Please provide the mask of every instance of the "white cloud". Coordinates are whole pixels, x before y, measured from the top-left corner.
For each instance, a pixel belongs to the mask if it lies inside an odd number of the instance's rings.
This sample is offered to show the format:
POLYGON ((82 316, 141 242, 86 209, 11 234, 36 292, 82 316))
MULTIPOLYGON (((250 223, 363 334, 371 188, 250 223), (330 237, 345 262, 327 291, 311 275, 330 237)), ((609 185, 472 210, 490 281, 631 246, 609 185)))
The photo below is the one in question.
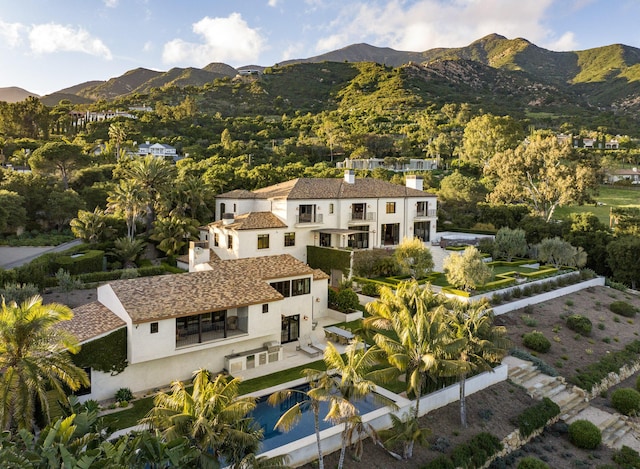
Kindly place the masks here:
POLYGON ((555 51, 573 51, 577 49, 578 45, 573 32, 568 31, 563 34, 560 38, 554 41, 548 42, 544 44, 545 48, 555 51))
POLYGON ((279 1, 280 0, 268 0, 268 6, 276 8, 275 7, 278 5, 279 1))
POLYGON ((146 52, 152 52, 150 51, 154 50, 154 45, 152 41, 148 41, 144 43, 143 47, 143 51, 146 52))
POLYGON ((0 20, 0 40, 7 43, 11 47, 15 47, 19 45, 22 41, 22 33, 26 30, 25 26, 19 23, 7 23, 0 20))
POLYGON ((33 26, 29 33, 29 39, 31 50, 37 54, 42 54, 53 53, 63 51, 76 52, 80 52, 104 58, 108 60, 112 60, 112 55, 109 49, 100 39, 93 37, 85 30, 81 28, 75 29, 71 27, 51 23, 33 26))
POLYGON ((119 0, 103 0, 106 7, 110 8, 114 8, 118 6, 119 0))
POLYGON ((280 61, 281 60, 283 61, 291 59, 299 58, 300 54, 304 49, 301 43, 297 43, 295 44, 289 44, 287 48, 282 52, 280 61))
POLYGON ((203 42, 199 43, 188 42, 178 38, 165 44, 163 54, 163 61, 168 64, 175 63, 181 63, 198 66, 203 66, 216 61, 251 61, 257 59, 261 51, 265 49, 264 40, 257 29, 250 28, 239 13, 233 13, 225 18, 214 18, 206 17, 193 25, 193 32, 202 37, 203 42))
POLYGON ((354 3, 342 9, 340 15, 330 23, 323 26, 330 34, 318 41, 316 47, 317 51, 325 51, 345 46, 355 42, 369 42, 374 45, 391 47, 398 50, 421 51, 436 47, 451 47, 464 46, 490 33, 497 33, 510 38, 523 37, 533 42, 551 41, 552 32, 542 23, 554 0, 523 0, 516 2, 512 0, 426 0, 411 2, 403 0, 380 0, 376 1, 354 3))

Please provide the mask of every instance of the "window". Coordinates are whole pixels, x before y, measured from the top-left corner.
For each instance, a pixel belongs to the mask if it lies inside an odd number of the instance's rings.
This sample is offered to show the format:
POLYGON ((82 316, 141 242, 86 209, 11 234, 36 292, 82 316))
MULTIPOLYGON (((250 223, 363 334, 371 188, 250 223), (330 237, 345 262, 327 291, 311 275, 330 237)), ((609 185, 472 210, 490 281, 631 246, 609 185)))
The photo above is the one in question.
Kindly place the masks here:
POLYGON ((270 283, 271 287, 278 291, 281 294, 285 297, 287 297, 291 296, 291 283, 288 279, 287 281, 274 282, 270 283))
POLYGON ((387 202, 386 205, 386 213, 389 214, 396 213, 396 203, 394 202, 387 202))
POLYGON ((214 247, 218 247, 219 245, 219 237, 218 233, 214 233, 213 236, 213 243, 214 247))
POLYGON ((316 205, 299 205, 298 223, 316 223, 316 205))
POLYGON ((295 232, 288 232, 284 234, 284 246, 287 247, 295 246, 295 232))
POLYGON ((296 279, 291 281, 292 286, 291 287, 292 296, 298 296, 310 293, 310 278, 306 277, 308 278, 296 279))
POLYGON ((159 325, 158 322, 152 322, 150 325, 150 333, 158 333, 159 329, 159 325))
POLYGON ((221 220, 224 214, 226 209, 226 205, 225 203, 221 203, 220 206, 220 212, 219 216, 221 220))
POLYGON ((331 203, 329 205, 329 214, 333 214, 334 212, 334 205, 335 204, 331 203))
POLYGON ((257 237, 257 248, 260 249, 268 249, 269 247, 269 235, 267 234, 259 234, 257 237))
POLYGON ((227 238, 227 247, 228 249, 232 249, 233 247, 233 237, 232 235, 228 235, 227 238))
POLYGON ((417 216, 428 216, 428 202, 424 201, 420 201, 422 202, 417 202, 417 216))
POLYGON ((262 307, 262 313, 265 314, 269 312, 269 307, 268 302, 267 304, 263 304, 262 307))

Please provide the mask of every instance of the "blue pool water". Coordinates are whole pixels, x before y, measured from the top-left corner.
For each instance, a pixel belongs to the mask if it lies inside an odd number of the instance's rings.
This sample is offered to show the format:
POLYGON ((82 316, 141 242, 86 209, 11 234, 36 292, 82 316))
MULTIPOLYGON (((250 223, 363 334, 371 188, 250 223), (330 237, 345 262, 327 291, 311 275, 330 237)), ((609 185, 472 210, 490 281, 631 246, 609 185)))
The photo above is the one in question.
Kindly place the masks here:
MULTIPOLYGON (((265 452, 310 435, 314 435, 314 417, 310 406, 301 405, 302 417, 287 433, 274 429, 275 423, 279 420, 283 413, 305 397, 299 393, 292 393, 289 400, 274 407, 268 404, 266 400, 268 396, 258 399, 256 407, 251 415, 264 430, 264 439, 261 446, 261 452, 265 452)), ((359 411, 360 415, 364 415, 374 410, 381 408, 385 405, 375 401, 371 395, 354 403, 359 411)), ((328 403, 322 401, 319 415, 321 431, 330 427, 334 424, 323 420, 328 410, 328 403)), ((307 384, 292 389, 303 390, 309 389, 307 384)))

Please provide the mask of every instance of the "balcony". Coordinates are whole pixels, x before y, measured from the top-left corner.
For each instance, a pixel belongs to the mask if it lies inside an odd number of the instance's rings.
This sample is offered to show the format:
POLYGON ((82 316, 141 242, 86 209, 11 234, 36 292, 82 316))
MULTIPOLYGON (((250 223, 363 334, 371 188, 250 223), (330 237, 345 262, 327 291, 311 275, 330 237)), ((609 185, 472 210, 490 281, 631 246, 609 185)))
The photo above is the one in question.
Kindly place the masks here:
POLYGON ((296 216, 296 224, 323 224, 323 214, 304 214, 304 213, 296 216))
POLYGON ((433 209, 430 209, 426 210, 418 210, 416 214, 416 218, 435 218, 437 215, 437 210, 433 209))
POLYGON ((365 221, 375 221, 376 219, 376 213, 374 212, 352 212, 350 216, 349 224, 350 223, 365 221))

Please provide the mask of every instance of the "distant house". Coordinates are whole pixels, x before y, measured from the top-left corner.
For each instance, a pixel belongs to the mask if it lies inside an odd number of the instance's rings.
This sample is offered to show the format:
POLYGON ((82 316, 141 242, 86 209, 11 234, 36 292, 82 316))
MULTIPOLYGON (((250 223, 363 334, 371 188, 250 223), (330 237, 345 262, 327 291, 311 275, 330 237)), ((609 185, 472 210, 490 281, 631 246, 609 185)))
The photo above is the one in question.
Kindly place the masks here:
POLYGON ((393 158, 392 160, 380 158, 373 158, 351 159, 347 158, 342 162, 336 162, 336 168, 359 170, 373 170, 377 168, 382 168, 387 170, 399 172, 410 171, 414 171, 433 170, 438 168, 438 163, 436 159, 428 159, 412 158, 405 162, 401 159, 393 158))
POLYGON ((635 185, 640 183, 640 172, 638 172, 638 168, 634 168, 630 169, 619 169, 612 171, 607 174, 607 183, 613 184, 619 181, 624 181, 622 180, 630 181, 630 183, 635 185))
POLYGON ((178 157, 175 147, 166 144, 158 143, 154 143, 152 144, 148 141, 138 146, 138 155, 142 156, 151 155, 168 159, 175 161, 178 157))
MULTIPOLYGON (((62 325, 64 329, 74 334, 83 345, 125 328, 127 367, 118 375, 89 368, 91 391, 82 398, 102 400, 112 398, 119 388, 128 386, 134 393, 165 386, 174 380, 188 380, 195 369, 204 368, 214 371, 226 370, 232 373, 286 359, 281 346, 310 334, 316 320, 329 314, 327 303, 329 277, 321 271, 313 269, 289 255, 235 260, 200 262, 196 272, 114 281, 97 288, 97 301, 74 309, 74 318, 62 325)), ((191 252, 202 257, 206 253, 200 248, 193 248, 191 252)))

